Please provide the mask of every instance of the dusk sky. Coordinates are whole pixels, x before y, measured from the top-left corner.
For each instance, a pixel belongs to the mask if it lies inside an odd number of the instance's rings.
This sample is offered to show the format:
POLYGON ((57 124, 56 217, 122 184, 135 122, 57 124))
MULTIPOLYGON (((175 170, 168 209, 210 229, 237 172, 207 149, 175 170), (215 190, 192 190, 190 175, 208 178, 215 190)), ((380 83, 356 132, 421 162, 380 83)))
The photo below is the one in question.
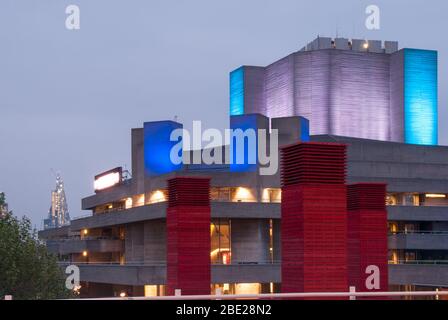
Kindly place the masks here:
POLYGON ((339 1, 259 0, 55 0, 0 0, 0 190, 6 193, 10 208, 18 215, 28 215, 39 229, 50 207, 50 192, 55 186, 54 172, 60 172, 64 179, 71 217, 87 214, 81 210, 81 198, 93 194, 93 176, 119 165, 131 169, 130 134, 131 127, 140 127, 144 121, 172 119, 176 116, 189 129, 193 120, 203 120, 203 126, 224 129, 228 122, 228 73, 241 65, 266 65, 299 49, 318 35, 400 41, 400 47, 439 50, 439 144, 448 145, 447 81, 448 45, 446 34, 448 27, 448 2, 440 0, 343 0, 339 1), (381 8, 381 30, 370 31, 365 28, 365 9, 372 3, 381 8), (78 5, 81 12, 81 30, 68 30, 65 26, 65 8, 71 4, 78 5))

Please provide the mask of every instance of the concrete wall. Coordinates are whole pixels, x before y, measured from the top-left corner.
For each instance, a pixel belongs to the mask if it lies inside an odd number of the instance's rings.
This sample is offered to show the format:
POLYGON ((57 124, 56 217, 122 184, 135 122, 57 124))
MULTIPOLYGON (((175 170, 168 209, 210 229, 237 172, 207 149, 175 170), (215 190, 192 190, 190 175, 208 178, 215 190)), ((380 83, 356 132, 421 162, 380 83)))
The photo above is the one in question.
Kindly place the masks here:
POLYGON ((397 234, 395 235, 390 235, 388 239, 388 249, 398 249, 421 250, 448 250, 448 234, 397 234))
POLYGON ((126 263, 143 263, 144 259, 144 223, 134 223, 136 224, 125 225, 125 257, 126 263))
POLYGON ((144 264, 162 264, 166 263, 166 221, 161 219, 157 220, 147 221, 144 222, 144 264))
MULTIPOLYGON (((81 281, 89 281, 101 283, 108 283, 128 285, 165 284, 166 278, 166 266, 131 266, 109 265, 80 265, 81 275, 81 281)), ((211 268, 212 283, 242 283, 260 282, 267 283, 272 282, 277 283, 281 283, 281 277, 280 264, 274 264, 270 265, 213 265, 211 268)), ((448 285, 448 266, 444 265, 389 265, 389 283, 392 285, 406 285, 411 284, 443 287, 448 285)))
POLYGON ((390 137, 391 141, 400 142, 404 141, 404 55, 402 50, 392 54, 390 60, 390 120, 391 124, 390 131, 390 137))
MULTIPOLYGON (((390 206, 387 208, 388 212, 388 219, 391 221, 443 221, 448 222, 448 207, 437 207, 415 206, 390 206)), ((444 230, 447 231, 448 227, 444 230)))
POLYGON ((123 240, 111 240, 107 239, 95 240, 81 240, 71 239, 69 240, 51 240, 47 241, 47 248, 52 252, 60 254, 77 253, 82 253, 83 251, 94 252, 122 252, 124 248, 123 247, 123 240))
POLYGON ((346 50, 331 50, 322 50, 299 52, 289 55, 265 67, 264 74, 261 67, 245 67, 245 70, 256 69, 257 73, 251 72, 249 76, 245 76, 244 93, 252 99, 245 99, 245 113, 251 113, 256 112, 272 118, 277 117, 302 116, 310 119, 311 134, 330 134, 352 136, 362 138, 385 140, 390 140, 390 98, 391 92, 400 96, 395 85, 394 90, 390 90, 390 55, 346 50), (258 85, 264 79, 264 92, 262 86, 258 85))
POLYGON ((160 219, 166 217, 166 203, 154 203, 156 204, 147 205, 133 208, 121 211, 99 214, 92 216, 71 221, 70 230, 80 230, 85 228, 88 229, 127 224, 135 222, 153 219, 160 219))
POLYGON ((443 287, 448 285, 448 265, 407 265, 403 264, 401 265, 389 265, 389 283, 393 285, 411 285, 430 286, 443 287))
POLYGON ((144 149, 143 128, 137 128, 131 130, 131 146, 132 168, 132 178, 133 194, 140 194, 145 192, 144 187, 144 149))
POLYGON ((269 248, 269 220, 265 219, 231 219, 231 242, 232 264, 245 263, 265 263, 270 261, 269 248))
MULTIPOLYGON (((136 285, 165 284, 166 280, 166 266, 131 266, 109 265, 80 265, 81 281, 90 281, 98 283, 109 283, 125 285, 136 285)), ((281 282, 280 264, 272 265, 213 265, 211 268, 211 283, 245 283, 258 282, 267 283, 272 282, 277 283, 281 282)))
POLYGON ((279 219, 273 219, 273 262, 277 262, 281 261, 281 220, 279 219))

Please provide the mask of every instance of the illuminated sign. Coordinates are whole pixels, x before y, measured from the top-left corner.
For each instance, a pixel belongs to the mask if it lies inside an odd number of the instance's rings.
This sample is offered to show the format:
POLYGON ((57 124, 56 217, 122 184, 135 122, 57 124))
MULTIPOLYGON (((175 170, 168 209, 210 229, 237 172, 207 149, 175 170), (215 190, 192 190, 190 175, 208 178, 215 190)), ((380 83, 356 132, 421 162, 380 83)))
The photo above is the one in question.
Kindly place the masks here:
POLYGON ((94 186, 94 190, 97 191, 103 190, 109 188, 118 184, 122 181, 122 169, 121 167, 117 167, 117 168, 107 171, 96 176, 95 175, 94 186))
MULTIPOLYGON (((154 122, 144 122, 144 159, 145 171, 148 176, 156 176, 176 171, 182 169, 182 163, 173 163, 170 156, 172 149, 181 141, 182 137, 177 141, 173 141, 170 139, 173 131, 177 129, 182 129, 182 124, 172 121, 158 121, 154 122)), ((182 148, 179 148, 178 152, 181 159, 182 157, 182 148)))
POLYGON ((247 115, 235 116, 230 117, 230 126, 232 130, 240 129, 242 133, 240 140, 237 135, 232 135, 230 143, 230 152, 232 159, 230 167, 230 172, 255 172, 257 168, 258 158, 258 138, 256 135, 256 131, 258 128, 258 115, 252 114, 247 115), (238 150, 238 143, 242 143, 242 150, 238 150), (238 158, 242 157, 242 161, 238 158), (253 132, 253 135, 248 134, 253 132))

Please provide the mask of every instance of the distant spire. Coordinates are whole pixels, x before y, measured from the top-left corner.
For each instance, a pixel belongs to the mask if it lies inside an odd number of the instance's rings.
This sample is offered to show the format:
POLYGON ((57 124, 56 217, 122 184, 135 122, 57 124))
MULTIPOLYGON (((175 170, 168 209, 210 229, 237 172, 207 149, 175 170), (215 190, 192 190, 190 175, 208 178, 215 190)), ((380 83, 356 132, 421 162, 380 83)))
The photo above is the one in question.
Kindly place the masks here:
POLYGON ((55 228, 65 226, 70 224, 70 217, 64 188, 64 184, 61 176, 58 172, 56 175, 56 185, 55 189, 51 193, 51 204, 48 215, 48 218, 44 220, 44 229, 55 228))

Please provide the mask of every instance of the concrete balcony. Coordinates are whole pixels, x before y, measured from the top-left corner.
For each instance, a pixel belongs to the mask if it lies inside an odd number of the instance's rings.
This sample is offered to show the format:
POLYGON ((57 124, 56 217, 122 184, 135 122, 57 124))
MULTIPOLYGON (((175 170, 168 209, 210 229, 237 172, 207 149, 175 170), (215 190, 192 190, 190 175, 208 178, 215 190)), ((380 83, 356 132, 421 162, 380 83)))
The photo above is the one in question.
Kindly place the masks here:
POLYGON ((47 239, 58 238, 67 237, 69 234, 70 230, 70 226, 65 226, 63 227, 47 229, 42 230, 38 232, 38 235, 40 239, 47 239))
POLYGON ((448 264, 437 264, 437 262, 433 262, 433 264, 428 264, 432 262, 418 261, 413 264, 408 263, 406 264, 389 264, 389 283, 396 285, 416 285, 427 286, 444 287, 448 286, 448 264))
MULTIPOLYGON (((84 229, 88 229, 112 226, 121 225, 148 220, 162 219, 166 217, 167 202, 162 202, 123 210, 93 215, 72 220, 70 228, 71 231, 78 231, 84 229)), ((240 202, 211 202, 211 214, 212 218, 249 218, 258 219, 267 218, 280 219, 281 213, 281 207, 280 203, 241 202, 240 202)))
POLYGON ((388 249, 404 249, 427 250, 448 250, 448 233, 410 233, 406 234, 397 234, 389 235, 388 240, 388 249))
MULTIPOLYGON (((166 284, 166 265, 148 265, 138 264, 134 265, 130 264, 123 265, 115 264, 77 264, 80 269, 81 281, 130 285, 161 284, 166 284)), ((211 265, 211 271, 212 283, 267 283, 272 282, 277 283, 281 282, 281 264, 255 264, 253 265, 211 265)), ((389 283, 396 285, 418 285, 444 287, 448 286, 448 264, 443 265, 433 264, 389 264, 389 283)))
POLYGON ((80 269, 80 280, 84 281, 102 283, 107 283, 125 285, 165 284, 166 278, 166 266, 162 265, 130 265, 108 264, 76 264, 80 269))
POLYGON ((246 202, 223 202, 211 201, 211 214, 212 218, 219 218, 250 219, 281 219, 281 204, 279 203, 246 202))
POLYGON ((268 283, 272 282, 277 283, 281 282, 281 264, 278 263, 274 264, 246 264, 218 265, 212 265, 211 270, 212 282, 215 283, 268 283))
POLYGON ((80 253, 84 251, 93 252, 124 252, 124 240, 108 239, 88 239, 84 240, 78 239, 68 239, 66 240, 51 240, 47 241, 47 247, 49 251, 53 253, 60 254, 80 253))
POLYGON ((106 191, 103 191, 82 199, 82 203, 81 204, 82 210, 88 210, 92 209, 97 206, 116 201, 119 199, 123 199, 128 197, 132 192, 132 187, 131 180, 127 183, 115 186, 111 188, 106 191))
POLYGON ((71 222, 71 231, 78 231, 84 229, 88 229, 128 224, 135 222, 164 218, 166 217, 166 202, 165 202, 142 206, 119 211, 115 211, 107 213, 98 214, 73 220, 71 222))
POLYGON ((388 216, 388 220, 393 221, 448 221, 448 207, 440 206, 387 206, 388 216))
MULTIPOLYGON (((80 269, 80 273, 81 281, 87 281, 101 283, 108 283, 128 285, 165 284, 166 280, 166 265, 159 265, 129 264, 122 265, 118 264, 77 264, 80 269)), ((272 282, 276 283, 280 282, 281 276, 280 264, 254 264, 250 265, 211 265, 211 273, 212 283, 247 283, 254 282, 267 283, 272 282)), ((67 266, 64 263, 63 267, 67 266)))

